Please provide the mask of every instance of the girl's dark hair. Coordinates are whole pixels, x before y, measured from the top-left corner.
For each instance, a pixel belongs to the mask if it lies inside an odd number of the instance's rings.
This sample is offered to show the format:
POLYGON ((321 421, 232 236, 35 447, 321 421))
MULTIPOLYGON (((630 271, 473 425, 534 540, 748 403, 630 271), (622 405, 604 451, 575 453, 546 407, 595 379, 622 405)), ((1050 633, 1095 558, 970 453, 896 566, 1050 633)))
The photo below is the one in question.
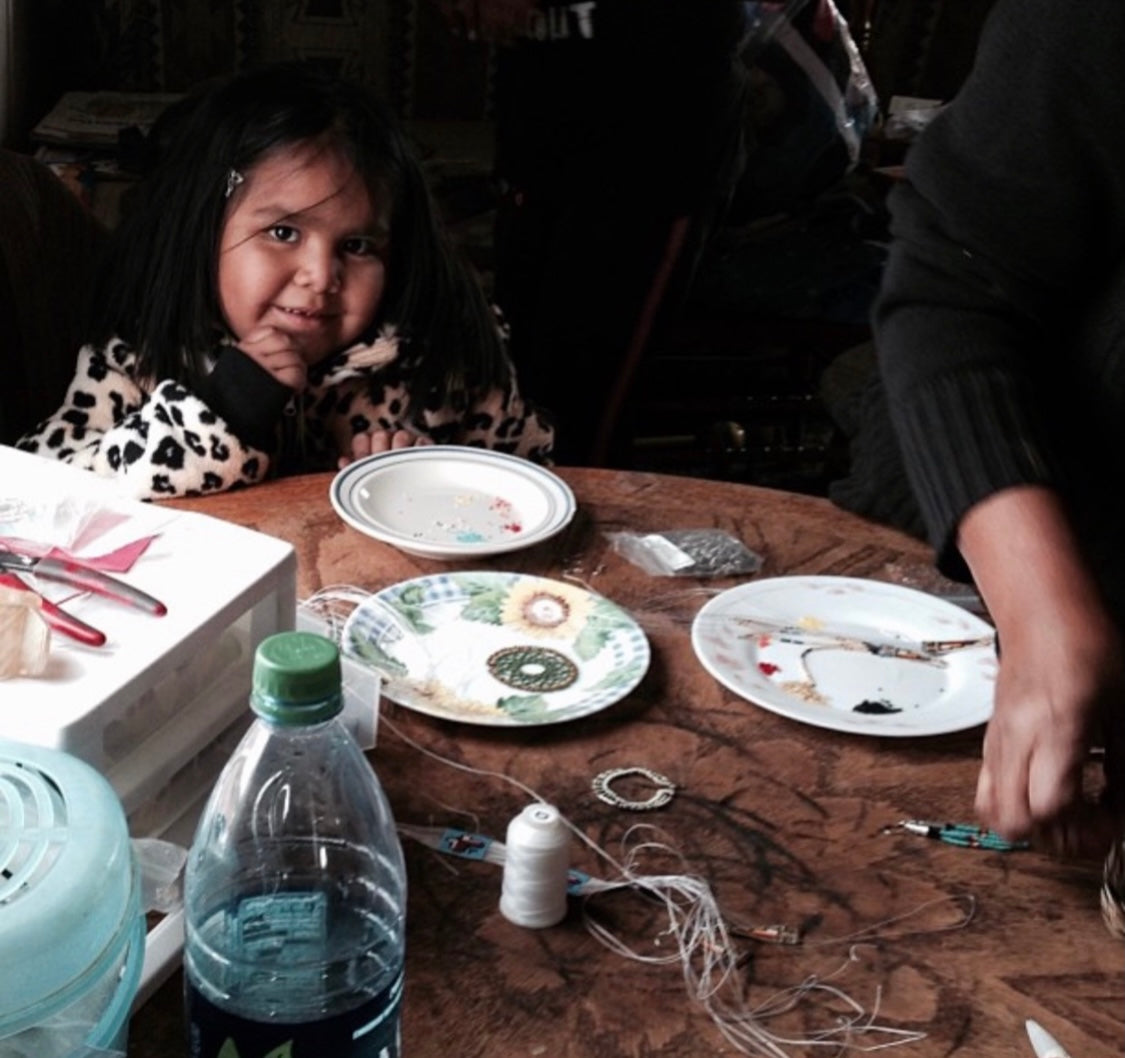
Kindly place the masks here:
POLYGON ((206 354, 215 348, 221 317, 217 291, 217 255, 227 205, 226 190, 230 170, 245 172, 272 151, 312 140, 345 152, 366 184, 378 211, 389 210, 390 241, 386 284, 375 323, 393 322, 405 341, 401 355, 417 364, 420 397, 445 394, 460 384, 485 387, 506 381, 507 366, 495 320, 474 277, 450 246, 440 224, 423 171, 392 113, 365 87, 329 75, 310 65, 288 62, 248 71, 205 85, 169 110, 153 130, 160 153, 154 168, 137 189, 113 237, 91 301, 91 339, 101 344, 118 335, 136 348, 142 375, 179 380, 190 388, 202 376, 206 354))

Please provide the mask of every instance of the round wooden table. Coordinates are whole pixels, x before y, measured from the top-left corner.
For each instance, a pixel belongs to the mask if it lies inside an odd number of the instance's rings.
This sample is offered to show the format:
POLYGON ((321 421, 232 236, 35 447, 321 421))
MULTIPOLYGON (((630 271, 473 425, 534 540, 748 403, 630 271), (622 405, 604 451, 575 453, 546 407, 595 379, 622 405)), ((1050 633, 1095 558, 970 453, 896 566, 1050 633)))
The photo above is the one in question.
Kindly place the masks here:
MULTIPOLYGON (((764 558, 759 576, 834 574, 883 580, 940 592, 957 589, 935 573, 925 544, 842 512, 825 500, 742 485, 633 472, 563 468, 580 506, 571 526, 541 545, 472 565, 568 579, 605 595, 632 613, 651 641, 652 665, 636 690, 609 708, 568 723, 524 728, 487 727, 441 720, 384 702, 378 747, 369 755, 401 824, 459 827, 503 840, 507 824, 531 799, 514 781, 555 805, 594 843, 619 860, 634 824, 650 825, 681 860, 648 865, 704 879, 728 923, 745 928, 779 923, 800 930, 802 944, 783 945, 732 934, 739 996, 754 1009, 813 979, 841 990, 880 1025, 922 1036, 893 1052, 914 1058, 1030 1058, 1023 1019, 1035 1017, 1078 1058, 1120 1057, 1125 1043, 1122 948, 1105 930, 1098 911, 1099 864, 1064 864, 1032 851, 1002 853, 960 848, 881 828, 904 818, 970 820, 982 729, 915 739, 879 738, 825 730, 776 715, 729 692, 704 670, 690 646, 690 622, 707 598, 746 579, 654 578, 615 553, 607 532, 716 527, 732 533, 764 558), (669 806, 642 815, 598 801, 590 781, 608 768, 650 768, 674 780, 678 791, 669 806)), ((498 910, 501 870, 492 864, 452 858, 405 838, 409 878, 404 1053, 408 1058, 682 1056, 737 1053, 697 997, 688 994, 680 961, 638 961, 606 948, 587 930, 587 914, 645 956, 668 956, 674 943, 662 908, 630 889, 572 905, 561 925, 537 931, 513 925, 498 910)), ((291 542, 298 557, 299 598, 339 583, 373 591, 408 578, 463 566, 407 556, 343 524, 328 502, 329 475, 316 475, 173 505, 237 522, 291 542)), ((171 1058, 185 1053, 177 973, 133 1017, 128 1054, 134 1058, 171 1058)), ((765 1025, 781 1036, 806 1037, 858 1014, 829 992, 813 990, 765 1025)), ((616 868, 577 841, 572 865, 596 877, 613 878, 616 868)), ((781 1044, 783 1055, 833 1054, 832 1048, 781 1044)), ((853 1037, 857 1047, 889 1042, 897 1037, 873 1032, 853 1037)))

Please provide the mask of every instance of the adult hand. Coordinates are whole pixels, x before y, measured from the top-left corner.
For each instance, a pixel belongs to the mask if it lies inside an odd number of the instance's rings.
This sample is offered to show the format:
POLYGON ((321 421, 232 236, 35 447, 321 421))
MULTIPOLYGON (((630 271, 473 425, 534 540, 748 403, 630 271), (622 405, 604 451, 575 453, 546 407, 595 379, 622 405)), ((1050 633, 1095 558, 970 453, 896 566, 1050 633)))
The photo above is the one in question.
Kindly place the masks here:
POLYGON ((276 378, 278 382, 298 392, 304 390, 307 379, 307 368, 299 342, 292 336, 276 328, 267 326, 253 331, 238 342, 238 348, 276 378))
POLYGON ((352 462, 370 455, 395 449, 430 445, 434 442, 429 438, 404 429, 391 430, 375 429, 357 434, 351 439, 351 452, 341 456, 338 461, 339 468, 343 468, 352 462))
POLYGON ((1061 856, 1103 857, 1113 837, 1114 816, 1107 808, 1090 803, 1083 792, 1083 773, 1092 742, 1099 741, 1103 729, 1108 730, 1115 709, 1119 726, 1124 720, 1125 687, 1120 638, 1104 614, 1083 612, 1067 614, 1048 604, 1031 609, 1020 622, 999 627, 1001 653, 993 716, 987 728, 976 798, 977 814, 986 825, 1010 838, 1032 838, 1036 845, 1061 856))
MULTIPOLYGON (((981 822, 1009 838, 1031 838, 1049 851, 1069 855, 1105 856, 1115 822, 1109 808, 1095 806, 1084 797, 1082 778, 1091 743, 1103 732, 1125 724, 1125 668, 1120 631, 1106 610, 1092 574, 1083 560, 1059 497, 1046 488, 1028 486, 1004 490, 977 504, 962 519, 958 542, 997 626, 1001 657, 993 716, 988 726, 975 804, 981 822)), ((1117 738, 1105 747, 1116 759, 1117 738)))

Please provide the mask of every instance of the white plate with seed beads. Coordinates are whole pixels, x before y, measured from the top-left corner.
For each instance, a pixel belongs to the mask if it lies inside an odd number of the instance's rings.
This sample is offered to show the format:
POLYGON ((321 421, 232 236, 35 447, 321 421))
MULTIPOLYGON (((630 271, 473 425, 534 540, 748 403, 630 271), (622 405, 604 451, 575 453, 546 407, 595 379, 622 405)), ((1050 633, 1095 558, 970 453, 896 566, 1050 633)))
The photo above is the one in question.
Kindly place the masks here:
POLYGON ((522 458, 490 450, 454 445, 433 445, 387 451, 356 461, 337 473, 330 487, 330 499, 339 516, 353 528, 409 554, 443 560, 478 558, 528 547, 552 537, 570 522, 577 509, 571 488, 550 470, 522 458))
POLYGON ((644 633, 630 614, 605 597, 557 580, 508 572, 477 571, 424 576, 393 585, 363 601, 347 619, 342 634, 344 652, 379 670, 383 678, 382 693, 388 700, 433 716, 491 726, 551 725, 600 711, 629 694, 643 678, 650 662, 650 646, 644 633))
POLYGON ((836 576, 784 576, 759 580, 729 589, 704 604, 692 624, 692 644, 701 663, 721 684, 750 702, 791 719, 832 730, 892 737, 935 735, 966 729, 986 722, 991 717, 997 668, 993 627, 978 617, 936 596, 885 582, 836 576))

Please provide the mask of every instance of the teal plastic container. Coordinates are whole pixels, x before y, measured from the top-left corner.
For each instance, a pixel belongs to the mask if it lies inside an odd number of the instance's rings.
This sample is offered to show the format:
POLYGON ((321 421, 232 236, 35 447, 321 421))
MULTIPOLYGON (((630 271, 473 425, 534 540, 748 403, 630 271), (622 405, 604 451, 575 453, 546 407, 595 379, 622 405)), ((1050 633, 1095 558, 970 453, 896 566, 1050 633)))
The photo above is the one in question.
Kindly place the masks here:
POLYGON ((93 1055, 125 1055, 130 1009, 139 983, 145 950, 145 920, 141 909, 140 884, 123 807, 107 780, 83 761, 59 751, 0 739, 0 1058, 89 1058, 93 1055))

